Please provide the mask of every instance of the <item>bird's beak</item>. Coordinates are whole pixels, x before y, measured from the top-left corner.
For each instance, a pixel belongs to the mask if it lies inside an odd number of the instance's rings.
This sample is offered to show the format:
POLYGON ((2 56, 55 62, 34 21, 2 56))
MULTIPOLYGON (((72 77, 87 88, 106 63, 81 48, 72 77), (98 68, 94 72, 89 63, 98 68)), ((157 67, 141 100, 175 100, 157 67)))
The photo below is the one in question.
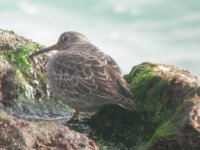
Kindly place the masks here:
POLYGON ((31 58, 42 53, 54 50, 58 49, 57 48, 57 44, 54 44, 54 45, 40 49, 40 50, 35 52, 29 56, 31 58))

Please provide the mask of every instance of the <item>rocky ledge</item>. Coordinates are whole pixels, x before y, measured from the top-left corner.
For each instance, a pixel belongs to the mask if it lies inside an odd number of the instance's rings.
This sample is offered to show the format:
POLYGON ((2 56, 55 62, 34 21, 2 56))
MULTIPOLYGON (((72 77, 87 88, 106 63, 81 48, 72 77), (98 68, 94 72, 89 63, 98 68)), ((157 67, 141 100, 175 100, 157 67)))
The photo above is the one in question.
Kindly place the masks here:
POLYGON ((200 83, 196 76, 192 75, 189 71, 170 65, 146 62, 133 67, 130 73, 124 76, 130 86, 132 97, 136 104, 137 111, 133 112, 128 111, 118 106, 112 105, 106 106, 100 110, 96 115, 90 114, 82 113, 79 120, 75 120, 67 123, 66 122, 71 116, 73 110, 64 105, 63 103, 54 97, 48 89, 44 71, 50 54, 44 54, 31 61, 28 57, 32 52, 43 46, 30 40, 19 36, 11 31, 0 30, 0 105, 1 109, 0 114, 0 149, 50 149, 54 150, 58 149, 75 150, 94 150, 98 149, 107 150, 133 150, 175 150, 180 149, 189 150, 191 149, 196 150, 200 149, 200 83))

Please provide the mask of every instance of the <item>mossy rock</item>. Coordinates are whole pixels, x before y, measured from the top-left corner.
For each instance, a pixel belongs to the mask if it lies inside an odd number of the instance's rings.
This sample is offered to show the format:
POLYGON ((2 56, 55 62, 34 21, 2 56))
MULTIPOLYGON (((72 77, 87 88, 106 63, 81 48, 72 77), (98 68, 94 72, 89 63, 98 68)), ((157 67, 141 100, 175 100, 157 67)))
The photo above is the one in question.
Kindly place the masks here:
POLYGON ((45 75, 45 71, 48 55, 45 54, 41 56, 31 60, 28 56, 34 51, 44 46, 34 42, 23 37, 17 35, 12 31, 0 30, 0 70, 0 83, 1 87, 0 92, 0 100, 4 105, 6 110, 18 115, 25 117, 38 118, 45 119, 55 118, 53 116, 64 117, 70 113, 68 108, 58 100, 51 96, 48 92, 47 81, 45 75))
MULTIPOLYGON (((132 98, 136 104, 137 112, 129 112, 117 106, 105 106, 99 113, 89 120, 90 127, 94 128, 97 134, 102 138, 116 146, 117 149, 136 149, 140 150, 153 149, 174 149, 187 147, 190 148, 200 148, 200 145, 196 143, 194 147, 188 142, 185 142, 186 139, 191 140, 188 136, 184 139, 184 134, 181 133, 180 126, 188 127, 191 129, 184 131, 188 134, 193 133, 197 141, 199 135, 198 131, 191 124, 191 119, 188 119, 193 108, 198 102, 194 103, 194 99, 199 96, 200 87, 199 87, 200 83, 197 78, 188 71, 171 65, 157 64, 147 62, 139 65, 135 66, 129 74, 125 75, 125 78, 130 85, 130 87, 132 94, 132 98), (193 105, 189 104, 188 101, 189 100, 193 105)), ((195 143, 195 139, 191 142, 195 143)))

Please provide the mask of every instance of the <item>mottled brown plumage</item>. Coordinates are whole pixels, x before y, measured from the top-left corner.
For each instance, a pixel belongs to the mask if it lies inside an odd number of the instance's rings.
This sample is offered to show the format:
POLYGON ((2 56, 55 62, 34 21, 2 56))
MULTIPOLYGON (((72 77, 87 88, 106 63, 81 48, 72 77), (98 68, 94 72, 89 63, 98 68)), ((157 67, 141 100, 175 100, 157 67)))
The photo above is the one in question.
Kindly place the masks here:
POLYGON ((54 94, 66 104, 75 109, 82 111, 98 111, 103 105, 110 104, 116 104, 130 110, 134 110, 134 104, 130 97, 130 92, 127 85, 126 81, 122 78, 120 69, 114 60, 110 57, 101 52, 98 48, 91 44, 87 38, 81 34, 76 32, 64 32, 60 37, 58 41, 55 45, 40 50, 31 55, 31 57, 47 51, 54 50, 58 50, 58 52, 53 55, 48 62, 47 69, 47 76, 50 88, 54 94))

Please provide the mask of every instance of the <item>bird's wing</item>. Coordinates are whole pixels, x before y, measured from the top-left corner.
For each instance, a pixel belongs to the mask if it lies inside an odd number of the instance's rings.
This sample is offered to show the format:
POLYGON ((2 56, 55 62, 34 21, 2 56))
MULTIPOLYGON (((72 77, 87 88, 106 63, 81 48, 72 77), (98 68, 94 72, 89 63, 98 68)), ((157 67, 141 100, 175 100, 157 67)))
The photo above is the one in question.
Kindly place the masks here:
POLYGON ((116 88, 117 88, 119 93, 122 93, 120 94, 126 97, 130 97, 131 95, 131 93, 129 89, 129 85, 127 83, 121 76, 121 71, 119 67, 115 61, 115 60, 110 57, 111 56, 105 55, 105 59, 107 60, 107 64, 109 68, 110 73, 109 74, 111 75, 113 79, 117 84, 116 83, 116 88), (114 70, 116 71, 111 71, 114 70))
POLYGON ((56 85, 65 90, 69 91, 67 92, 75 93, 78 95, 94 95, 94 94, 101 97, 109 98, 113 98, 117 93, 119 89, 119 86, 125 88, 125 87, 121 85, 121 79, 119 67, 117 65, 114 61, 114 60, 107 56, 99 55, 101 56, 97 57, 89 55, 77 54, 72 54, 72 53, 69 55, 64 53, 61 56, 61 54, 56 56, 54 62, 54 80, 59 81, 55 83, 58 84, 56 85), (63 58, 63 55, 67 55, 65 56, 63 58))
MULTIPOLYGON (((114 59, 112 59, 110 56, 107 55, 105 55, 106 54, 102 55, 103 56, 102 59, 105 59, 106 60, 106 63, 108 67, 115 70, 115 73, 118 73, 121 74, 121 71, 119 67, 117 64, 114 59)), ((103 54, 103 53, 102 53, 103 54)))

